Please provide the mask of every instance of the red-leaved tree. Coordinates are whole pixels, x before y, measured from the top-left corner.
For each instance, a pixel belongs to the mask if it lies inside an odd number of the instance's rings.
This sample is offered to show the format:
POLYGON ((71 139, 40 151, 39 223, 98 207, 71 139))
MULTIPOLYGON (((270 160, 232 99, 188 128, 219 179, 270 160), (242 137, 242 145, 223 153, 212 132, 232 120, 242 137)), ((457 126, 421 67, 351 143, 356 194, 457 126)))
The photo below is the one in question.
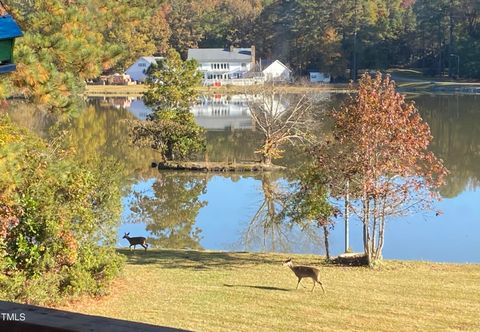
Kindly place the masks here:
POLYGON ((385 235, 385 223, 388 218, 403 215, 432 207, 432 203, 439 197, 437 189, 443 184, 447 171, 442 162, 428 149, 432 137, 428 124, 423 121, 413 102, 406 101, 404 96, 396 91, 395 84, 388 75, 384 77, 379 73, 373 78, 366 73, 361 79, 357 93, 351 96, 339 111, 332 112, 334 142, 322 146, 316 151, 320 167, 331 170, 326 174, 336 174, 331 178, 336 182, 348 182, 351 194, 349 210, 360 219, 363 225, 363 238, 364 250, 370 264, 381 258, 385 235), (332 155, 332 150, 337 151, 336 155, 332 155), (332 145, 340 148, 332 149, 332 145))

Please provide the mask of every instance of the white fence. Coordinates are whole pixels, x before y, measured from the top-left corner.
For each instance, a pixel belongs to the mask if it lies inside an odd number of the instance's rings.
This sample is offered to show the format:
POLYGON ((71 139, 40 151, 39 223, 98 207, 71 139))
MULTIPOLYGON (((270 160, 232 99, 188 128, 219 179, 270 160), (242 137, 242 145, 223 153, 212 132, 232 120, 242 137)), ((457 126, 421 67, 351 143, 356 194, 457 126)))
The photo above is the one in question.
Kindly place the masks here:
POLYGON ((265 83, 265 78, 263 77, 257 77, 253 78, 249 78, 229 79, 204 79, 202 83, 206 86, 216 86, 233 85, 240 86, 257 85, 257 84, 261 85, 265 83))

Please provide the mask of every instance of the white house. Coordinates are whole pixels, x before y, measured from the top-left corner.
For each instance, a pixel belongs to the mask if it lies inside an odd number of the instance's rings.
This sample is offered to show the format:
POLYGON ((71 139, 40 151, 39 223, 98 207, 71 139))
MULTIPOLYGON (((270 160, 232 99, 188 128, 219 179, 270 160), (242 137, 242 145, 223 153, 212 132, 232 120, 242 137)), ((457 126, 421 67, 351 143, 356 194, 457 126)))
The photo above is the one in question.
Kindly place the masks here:
POLYGON ((292 78, 292 71, 288 67, 278 60, 272 61, 265 60, 261 60, 260 63, 261 69, 266 81, 271 82, 290 82, 292 78))
POLYGON ((330 83, 331 79, 331 78, 330 74, 326 74, 318 71, 310 71, 309 74, 309 78, 311 83, 330 83))
POLYGON ((250 48, 208 48, 188 49, 188 59, 195 59, 199 64, 198 69, 203 75, 203 83, 206 85, 229 84, 254 84, 258 78, 247 78, 246 74, 255 67, 255 47, 253 46, 250 48))
POLYGON ((140 58, 125 71, 125 74, 129 75, 133 81, 142 82, 146 80, 147 74, 146 76, 147 71, 152 64, 157 62, 163 60, 163 57, 162 57, 145 56, 140 58))

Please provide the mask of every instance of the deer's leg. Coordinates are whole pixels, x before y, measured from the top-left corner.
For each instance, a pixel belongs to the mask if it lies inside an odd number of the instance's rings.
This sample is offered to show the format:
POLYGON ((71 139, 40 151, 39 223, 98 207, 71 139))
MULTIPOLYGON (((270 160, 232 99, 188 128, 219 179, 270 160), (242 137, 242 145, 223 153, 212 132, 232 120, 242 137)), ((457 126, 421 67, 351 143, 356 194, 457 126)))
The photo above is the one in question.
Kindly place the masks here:
POLYGON ((130 252, 132 249, 132 245, 129 246, 130 252))
POLYGON ((325 290, 321 281, 318 280, 317 282, 319 283, 322 289, 323 293, 324 294, 325 294, 325 290))
POLYGON ((147 245, 146 244, 142 244, 142 248, 143 246, 146 252, 147 250, 147 245))
POLYGON ((312 287, 311 291, 312 293, 316 285, 316 281, 314 279, 313 282, 313 287, 312 287))
POLYGON ((133 249, 135 250, 136 248, 136 244, 135 244, 133 249))
MULTIPOLYGON (((296 289, 298 289, 298 285, 300 284, 301 278, 298 278, 298 280, 297 284, 296 289)), ((303 286, 303 285, 302 284, 302 286, 303 286)))

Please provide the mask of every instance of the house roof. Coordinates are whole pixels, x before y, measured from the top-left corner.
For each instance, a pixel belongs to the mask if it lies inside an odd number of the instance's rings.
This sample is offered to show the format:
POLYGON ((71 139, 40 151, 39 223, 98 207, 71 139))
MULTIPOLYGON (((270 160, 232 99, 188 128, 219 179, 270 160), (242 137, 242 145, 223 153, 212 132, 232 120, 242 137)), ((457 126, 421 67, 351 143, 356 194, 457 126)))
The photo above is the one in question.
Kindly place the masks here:
POLYGON ((284 67, 286 69, 290 72, 291 72, 291 69, 289 68, 284 64, 281 61, 277 60, 273 61, 269 60, 262 60, 261 64, 262 66, 262 71, 264 71, 268 68, 275 63, 277 63, 284 67))
POLYGON ((18 25, 12 17, 13 16, 7 15, 3 15, 5 16, 0 16, 0 40, 5 39, 10 39, 19 37, 23 36, 23 34, 18 25))
POLYGON ((231 62, 251 62, 252 58, 252 52, 251 48, 233 48, 230 52, 230 49, 216 48, 205 48, 201 49, 188 49, 188 59, 194 59, 200 62, 220 61, 231 62))

